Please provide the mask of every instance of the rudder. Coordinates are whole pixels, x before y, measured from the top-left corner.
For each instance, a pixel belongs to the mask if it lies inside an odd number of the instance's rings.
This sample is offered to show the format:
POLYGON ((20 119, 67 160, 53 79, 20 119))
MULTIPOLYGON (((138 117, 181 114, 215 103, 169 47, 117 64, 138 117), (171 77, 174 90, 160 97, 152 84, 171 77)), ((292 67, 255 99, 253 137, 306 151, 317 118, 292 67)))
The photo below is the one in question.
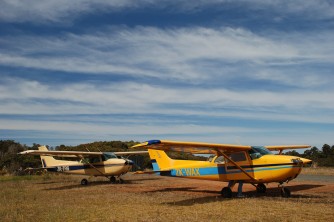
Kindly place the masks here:
MULTIPOLYGON (((42 164, 42 167, 45 168, 59 164, 59 160, 56 160, 54 157, 46 155, 40 155, 41 160, 42 164)), ((41 146, 37 148, 39 149, 37 150, 42 151, 48 151, 47 147, 45 146, 41 146)))
POLYGON ((160 150, 156 150, 148 149, 149 154, 152 164, 154 172, 155 171, 157 171, 170 170, 171 168, 174 164, 174 160, 168 157, 168 156, 165 152, 165 151, 160 150))

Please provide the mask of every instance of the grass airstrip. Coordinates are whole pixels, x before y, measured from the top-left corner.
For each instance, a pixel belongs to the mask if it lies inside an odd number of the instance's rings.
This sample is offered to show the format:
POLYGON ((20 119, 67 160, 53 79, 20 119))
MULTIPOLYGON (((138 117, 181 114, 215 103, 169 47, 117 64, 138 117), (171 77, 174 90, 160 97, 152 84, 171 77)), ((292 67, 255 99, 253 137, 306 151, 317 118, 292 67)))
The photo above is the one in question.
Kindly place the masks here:
POLYGON ((163 177, 152 175, 127 175, 123 178, 127 180, 125 184, 109 184, 105 178, 93 178, 91 183, 87 186, 80 186, 81 176, 59 175, 26 176, 19 177, 7 176, 0 176, 0 221, 146 221, 332 221, 334 216, 334 168, 327 169, 317 168, 317 170, 306 169, 300 178, 290 182, 287 186, 292 192, 292 198, 281 198, 276 184, 269 184, 266 195, 256 193, 251 185, 243 185, 247 198, 237 198, 227 199, 221 198, 219 192, 226 183, 163 177))

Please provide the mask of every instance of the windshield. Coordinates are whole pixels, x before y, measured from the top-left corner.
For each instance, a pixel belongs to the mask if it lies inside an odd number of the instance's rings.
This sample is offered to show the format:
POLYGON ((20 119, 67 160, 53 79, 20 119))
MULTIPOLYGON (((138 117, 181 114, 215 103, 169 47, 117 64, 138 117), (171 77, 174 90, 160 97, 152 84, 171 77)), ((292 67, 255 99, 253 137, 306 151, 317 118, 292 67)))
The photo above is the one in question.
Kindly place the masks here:
POLYGON ((207 160, 209 162, 210 162, 217 156, 213 155, 210 155, 207 160))
POLYGON ((251 159, 257 159, 265 155, 271 154, 273 153, 266 148, 262 146, 254 146, 251 148, 252 149, 248 151, 250 155, 251 159))
POLYGON ((103 159, 104 161, 109 159, 116 158, 118 157, 113 153, 109 152, 107 153, 103 153, 103 159))

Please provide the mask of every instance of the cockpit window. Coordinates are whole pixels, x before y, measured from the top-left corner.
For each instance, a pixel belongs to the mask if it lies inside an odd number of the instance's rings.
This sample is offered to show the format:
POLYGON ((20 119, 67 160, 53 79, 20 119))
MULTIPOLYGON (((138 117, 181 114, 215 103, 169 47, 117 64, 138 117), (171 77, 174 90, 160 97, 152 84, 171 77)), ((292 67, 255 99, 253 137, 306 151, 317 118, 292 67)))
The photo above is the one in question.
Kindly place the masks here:
POLYGON ((109 160, 107 159, 117 158, 117 156, 113 153, 103 153, 103 161, 109 160))
POLYGON ((254 146, 251 148, 252 149, 248 151, 250 155, 251 159, 257 159, 265 155, 271 154, 273 153, 266 148, 262 146, 254 146))
POLYGON ((239 152, 233 153, 229 156, 231 159, 232 160, 235 162, 239 162, 248 160, 246 158, 245 152, 241 151, 243 152, 239 152))
POLYGON ((214 163, 220 164, 224 164, 225 163, 225 159, 224 156, 218 156, 214 161, 214 163))
POLYGON ((217 156, 214 155, 212 155, 208 157, 207 161, 210 162, 217 156))

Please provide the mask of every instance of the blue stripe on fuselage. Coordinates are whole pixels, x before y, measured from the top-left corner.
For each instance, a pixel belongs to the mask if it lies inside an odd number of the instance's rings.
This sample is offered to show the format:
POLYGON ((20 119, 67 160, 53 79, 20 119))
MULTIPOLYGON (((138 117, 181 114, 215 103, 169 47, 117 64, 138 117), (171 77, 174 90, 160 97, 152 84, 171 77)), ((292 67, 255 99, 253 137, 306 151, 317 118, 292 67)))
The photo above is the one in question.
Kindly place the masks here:
POLYGON ((220 166, 216 167, 198 168, 195 167, 191 168, 187 168, 175 169, 171 170, 171 176, 202 176, 213 175, 222 174, 226 174, 225 167, 223 166, 220 166))
MULTIPOLYGON (((204 176, 222 174, 236 174, 241 172, 242 171, 238 169, 231 171, 227 171, 226 173, 225 166, 217 166, 217 167, 197 168, 185 168, 175 169, 171 170, 171 176, 204 176)), ((284 165, 286 166, 275 167, 269 168, 271 167, 263 167, 254 169, 254 168, 249 169, 243 168, 246 172, 253 172, 264 171, 277 170, 287 168, 293 168, 298 167, 300 166, 284 165)))

